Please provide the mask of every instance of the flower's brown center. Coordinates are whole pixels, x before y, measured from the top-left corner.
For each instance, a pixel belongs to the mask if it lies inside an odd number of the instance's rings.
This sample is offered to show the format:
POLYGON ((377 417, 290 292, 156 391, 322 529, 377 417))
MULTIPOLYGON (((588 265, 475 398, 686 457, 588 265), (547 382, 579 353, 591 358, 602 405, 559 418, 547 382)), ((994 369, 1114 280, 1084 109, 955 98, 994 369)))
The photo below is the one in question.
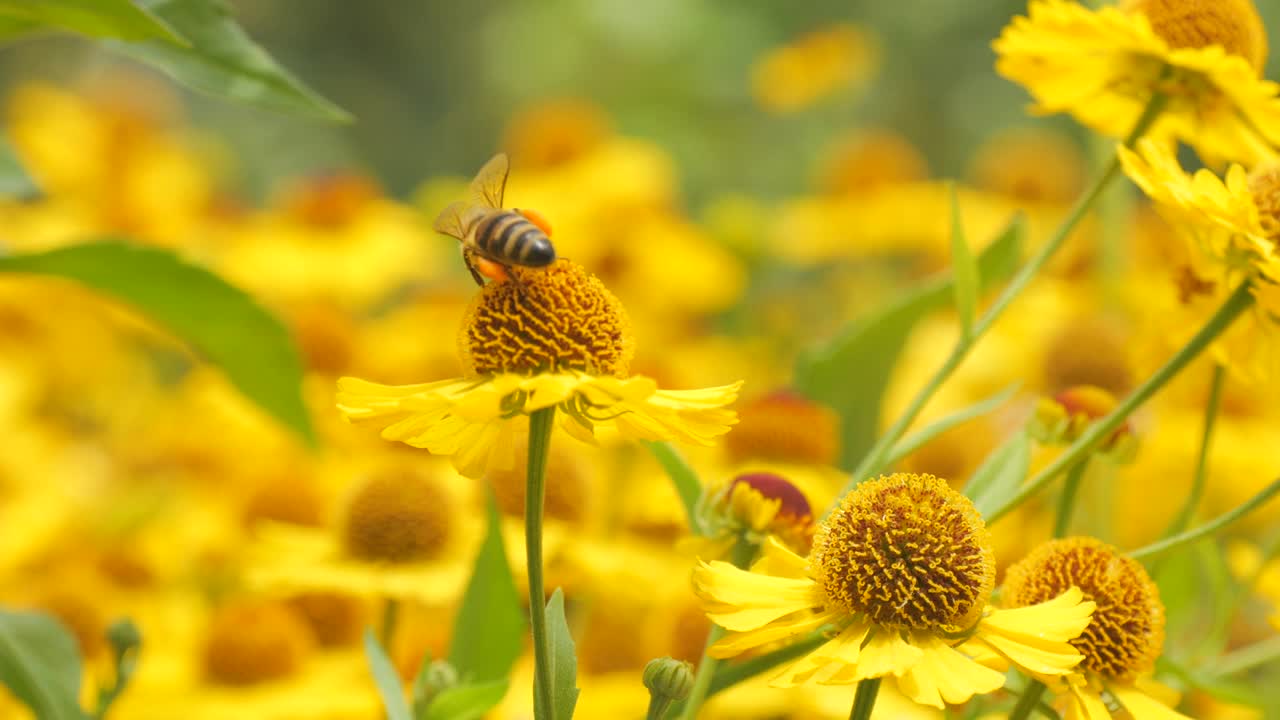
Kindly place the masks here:
POLYGON ((1271 163, 1257 169, 1249 177, 1248 187, 1259 212, 1259 219, 1267 237, 1274 243, 1280 246, 1280 163, 1271 163))
POLYGON ((1027 203, 1069 203, 1077 197, 1083 185, 1086 172, 1084 160, 1078 147, 1061 134, 1045 130, 1021 128, 998 133, 980 147, 973 159, 971 174, 977 187, 1027 203))
POLYGON ((213 618, 204 652, 204 671, 213 682, 229 685, 248 685, 289 676, 297 671, 311 648, 311 635, 305 623, 284 605, 273 602, 250 602, 225 606, 216 612, 213 618))
POLYGON ((338 593, 322 593, 318 592, 298 595, 290 598, 288 602, 290 607, 306 622, 317 642, 324 647, 336 647, 352 645, 359 639, 366 621, 366 608, 358 598, 338 593))
POLYGON ((545 103, 523 110, 512 120, 505 133, 504 146, 510 153, 513 163, 524 169, 549 169, 569 163, 583 156, 603 142, 611 133, 609 120, 599 108, 586 102, 574 100, 559 100, 545 103))
POLYGON ((887 130, 876 130, 857 134, 842 140, 826 155, 828 159, 820 173, 820 186, 828 192, 839 195, 860 193, 894 184, 921 181, 929 177, 928 164, 919 150, 900 134, 887 130))
POLYGON ((317 527, 323 524, 324 501, 319 491, 308 477, 286 472, 282 472, 265 478, 249 497, 242 515, 243 523, 248 527, 260 521, 271 521, 313 527, 317 527))
MULTIPOLYGON (((547 462, 544 505, 545 516, 571 523, 578 523, 587 519, 590 496, 588 478, 581 465, 571 456, 553 446, 547 462)), ((527 441, 517 443, 514 453, 517 460, 510 468, 490 470, 486 477, 493 489, 500 510, 508 516, 523 517, 527 487, 527 441)))
POLYGON ((371 476, 351 497, 345 511, 343 539, 347 552, 356 558, 377 562, 408 562, 435 558, 446 548, 453 524, 453 509, 450 497, 430 479, 414 472, 387 471, 371 476))
POLYGON ((1219 44, 1227 53, 1244 57, 1252 66, 1260 71, 1266 63, 1268 44, 1265 27, 1252 0, 1128 0, 1123 4, 1126 10, 1140 12, 1147 17, 1154 31, 1173 48, 1201 48, 1219 44))
POLYGON ((1074 586, 1081 589, 1086 599, 1098 604, 1090 624, 1080 636, 1070 642, 1085 656, 1082 666, 1114 680, 1129 680, 1151 669, 1163 646, 1165 617, 1158 590, 1139 562, 1122 555, 1109 545, 1092 538, 1077 537, 1049 541, 1007 570, 1004 591, 1005 602, 1014 607, 1028 606, 1052 599, 1074 586))
POLYGON ((599 280, 571 261, 561 260, 544 269, 512 268, 513 280, 485 285, 467 310, 459 336, 459 348, 465 370, 472 375, 574 370, 594 375, 627 376, 635 348, 630 322, 624 308, 599 280))
POLYGON ((828 466, 834 465, 838 461, 840 424, 839 416, 831 409, 791 391, 778 391, 757 399, 740 410, 738 423, 726 437, 725 443, 732 460, 739 461, 758 459, 828 466))
POLYGON ((933 476, 900 473, 866 481, 846 496, 817 531, 810 560, 810 572, 825 594, 828 606, 848 612, 864 613, 875 623, 888 627, 952 632, 968 628, 979 618, 992 591, 995 577, 995 561, 990 534, 971 501, 951 489, 945 481, 933 476))
POLYGON ((1095 317, 1080 317, 1063 324, 1048 340, 1045 353, 1044 374, 1046 389, 1054 393, 1076 386, 1091 385, 1104 389, 1115 395, 1124 395, 1133 383, 1124 335, 1113 325, 1095 317))

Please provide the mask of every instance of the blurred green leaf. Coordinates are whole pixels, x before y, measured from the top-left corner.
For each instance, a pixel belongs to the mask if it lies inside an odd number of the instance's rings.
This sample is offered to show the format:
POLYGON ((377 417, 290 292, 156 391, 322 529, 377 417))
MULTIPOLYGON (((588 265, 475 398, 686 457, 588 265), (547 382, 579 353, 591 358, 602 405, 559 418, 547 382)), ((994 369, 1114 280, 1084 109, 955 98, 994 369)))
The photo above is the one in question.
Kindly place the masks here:
POLYGON ((128 41, 160 40, 185 44, 184 40, 159 18, 129 0, 0 0, 0 38, 8 39, 17 35, 46 30, 67 30, 91 37, 112 38, 128 41))
POLYGON ((1226 555, 1214 539, 1208 539, 1161 558, 1151 573, 1166 604, 1167 654, 1186 665, 1196 668, 1219 654, 1226 647, 1228 627, 1235 607, 1235 585, 1226 562, 1226 555))
POLYGON ((687 516, 691 530, 696 535, 702 535, 704 530, 697 512, 697 507, 701 497, 702 485, 696 473, 676 448, 667 442, 653 441, 646 441, 645 444, 661 465, 668 476, 672 481, 679 495, 687 516))
MULTIPOLYGON (((912 329, 922 317, 947 305, 952 297, 952 278, 948 275, 935 279, 891 302, 885 307, 858 320, 831 341, 803 355, 798 362, 795 375, 797 388, 812 399, 832 407, 841 417, 842 427, 841 468, 851 470, 873 445, 877 431, 884 392, 892 371, 912 329)), ((1023 221, 1020 215, 1014 218, 1000 235, 982 252, 978 262, 980 283, 985 290, 1007 277, 1014 269, 1021 253, 1023 221)))
POLYGON ((80 686, 81 664, 75 639, 56 619, 41 613, 0 611, 0 681, 41 720, 83 720, 84 716, 78 704, 80 686))
POLYGON ((389 720, 414 720, 404 697, 399 676, 383 648, 371 628, 367 628, 364 634, 364 649, 369 666, 389 720))
POLYGON ((182 84, 209 94, 284 112, 304 115, 331 122, 350 122, 350 115, 309 88, 280 65, 248 36, 231 17, 229 10, 222 0, 138 0, 139 4, 173 28, 190 43, 186 46, 158 40, 134 43, 107 40, 109 47, 159 68, 182 84))
POLYGON ((512 576, 502 539, 500 514, 492 495, 487 503, 488 531, 474 563, 474 569, 455 621, 453 636, 457 641, 451 645, 449 660, 465 683, 487 683, 507 678, 522 651, 526 624, 522 601, 512 576))
POLYGON ((965 485, 964 494, 972 500, 980 514, 985 517, 992 509, 1000 506, 1009 498, 1013 496, 1027 477, 1030 466, 1032 443, 1029 433, 1024 429, 1013 436, 988 456, 965 485))
MULTIPOLYGON (((7 137, 0 136, 0 196, 30 197, 39 193, 38 188, 23 166, 14 148, 7 137)), ((2 33, 3 20, 0 20, 0 33, 2 33)))
POLYGON ((314 445, 314 436, 301 395, 302 364, 285 328, 246 294, 203 268, 188 264, 169 251, 105 240, 41 253, 0 257, 0 272, 36 273, 72 279, 128 304, 181 339, 211 363, 221 368, 230 381, 247 397, 314 445))
POLYGON ((892 466, 939 435, 962 423, 987 413, 1008 400, 1016 390, 1016 386, 1008 388, 1000 393, 954 412, 903 438, 893 450, 885 463, 886 466, 892 466))
POLYGON ((573 715, 579 691, 576 685, 576 674, 577 670, 575 646, 567 624, 564 607, 564 597, 561 589, 557 587, 545 608, 551 657, 550 677, 552 698, 551 702, 552 720, 570 720, 573 715))
POLYGON ((964 338, 971 335, 976 313, 977 296, 980 291, 980 275, 977 262, 970 250, 963 226, 955 183, 948 183, 951 212, 951 244, 955 302, 964 338))
POLYGON ((430 702, 425 713, 419 720, 476 720, 501 702, 507 691, 509 683, 506 679, 482 684, 464 684, 443 691, 430 702))

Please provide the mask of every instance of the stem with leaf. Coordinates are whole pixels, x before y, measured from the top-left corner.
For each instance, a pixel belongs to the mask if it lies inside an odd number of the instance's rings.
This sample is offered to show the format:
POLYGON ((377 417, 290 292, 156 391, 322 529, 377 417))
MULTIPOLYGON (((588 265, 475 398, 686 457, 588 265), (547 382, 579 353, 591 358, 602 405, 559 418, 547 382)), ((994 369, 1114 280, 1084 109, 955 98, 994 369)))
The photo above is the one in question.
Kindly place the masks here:
POLYGON ((542 531, 545 497, 546 468, 556 408, 552 406, 534 412, 530 415, 525 510, 525 534, 531 622, 535 663, 535 719, 540 720, 552 720, 551 648, 549 644, 545 606, 546 602, 543 575, 542 531))
MULTIPOLYGON (((713 624, 709 632, 700 661, 697 667, 693 688, 685 702, 680 718, 684 720, 694 720, 699 710, 709 693, 713 678, 720 664, 718 659, 709 655, 710 648, 724 636, 725 630, 721 626, 713 624)), ((745 539, 740 537, 731 552, 730 562, 737 567, 745 569, 754 561, 758 551, 758 546, 745 539)))
MULTIPOLYGON (((1106 188, 1120 172, 1119 155, 1113 155, 1112 159, 1094 183, 1079 200, 1051 237, 1033 258, 1022 267, 991 306, 958 341, 942 365, 913 398, 904 412, 878 440, 852 473, 849 483, 836 497, 842 497, 861 481, 883 469, 885 459, 936 392, 961 364, 975 344, 993 325, 1057 252, 1106 188)), ((1127 147, 1132 146, 1150 127, 1167 102, 1167 95, 1155 94, 1123 143, 1127 147)))
POLYGON ((1011 497, 986 516, 989 525, 1010 512, 1024 501, 1040 491, 1062 473, 1080 463, 1140 406, 1175 376, 1215 339, 1231 325, 1233 321, 1253 303, 1249 280, 1245 281, 1232 293, 1199 331, 1159 369, 1106 416, 1091 423, 1076 441, 1054 459, 1051 463, 1030 479, 1011 497))
POLYGON ((1069 471, 1063 487, 1062 494, 1056 509, 1056 513, 1053 537, 1058 538, 1064 537, 1068 533, 1079 488, 1089 465, 1089 460, 1086 459, 1076 465, 1069 471))
POLYGON ((1210 450, 1215 423, 1221 404, 1222 389, 1225 377, 1225 367, 1219 363, 1214 366, 1208 402, 1206 407, 1203 429, 1194 479, 1186 501, 1166 532, 1166 537, 1175 535, 1184 531, 1188 526, 1203 495, 1207 476, 1208 455, 1210 450))

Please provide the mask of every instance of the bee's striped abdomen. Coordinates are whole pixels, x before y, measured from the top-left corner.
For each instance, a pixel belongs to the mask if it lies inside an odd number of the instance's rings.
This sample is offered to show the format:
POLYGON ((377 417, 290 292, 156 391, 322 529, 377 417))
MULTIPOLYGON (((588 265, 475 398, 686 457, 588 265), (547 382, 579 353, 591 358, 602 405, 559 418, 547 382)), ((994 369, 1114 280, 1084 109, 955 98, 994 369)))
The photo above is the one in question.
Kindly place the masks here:
POLYGON ((532 267, 546 266, 555 260, 555 253, 549 239, 542 230, 519 213, 512 211, 501 211, 492 214, 485 218, 475 227, 475 245, 478 251, 487 258, 502 263, 532 267))

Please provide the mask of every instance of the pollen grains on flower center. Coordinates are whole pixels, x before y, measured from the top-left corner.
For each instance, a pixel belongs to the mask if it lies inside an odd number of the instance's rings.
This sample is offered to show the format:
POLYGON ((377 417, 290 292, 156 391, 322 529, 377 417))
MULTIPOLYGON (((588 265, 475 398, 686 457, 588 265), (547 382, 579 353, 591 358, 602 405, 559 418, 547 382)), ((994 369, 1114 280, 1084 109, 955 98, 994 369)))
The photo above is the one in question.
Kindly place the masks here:
POLYGON ((217 610, 211 621, 203 656, 205 672, 212 681, 228 685, 248 685, 289 676, 297 670, 311 649, 311 634, 304 621, 288 608, 280 603, 267 601, 245 601, 227 605, 217 610))
POLYGON ((343 542, 348 553, 363 560, 389 562, 407 562, 432 559, 440 555, 447 545, 453 525, 453 504, 448 494, 430 478, 411 471, 384 471, 367 478, 348 500, 343 521, 343 542))
POLYGON ((1127 0, 1123 6, 1125 10, 1140 12, 1147 17, 1155 33, 1174 48, 1201 48, 1212 45, 1220 45, 1229 53, 1243 57, 1256 69, 1260 70, 1265 65, 1268 49, 1265 27, 1252 0, 1127 0))
POLYGON ((1070 643, 1084 656, 1083 667, 1115 680, 1129 680, 1151 669, 1163 646, 1165 618, 1163 606, 1156 586, 1140 563, 1119 553, 1115 548, 1093 538, 1075 537, 1048 541, 1007 570, 1003 592, 1004 602, 1011 606, 1022 607, 1052 599, 1074 586, 1080 588, 1086 598, 1098 606, 1087 629, 1070 643))
POLYGON ((1248 185, 1250 193, 1259 212, 1259 219, 1268 239, 1280 247, 1280 163, 1273 162, 1262 166, 1252 172, 1249 177, 1248 185))
POLYGON ((596 278, 575 263, 563 259, 543 269, 511 268, 512 280, 484 285, 468 309, 459 334, 459 348, 465 370, 471 375, 575 370, 594 375, 627 376, 635 347, 630 321, 620 301, 596 278))
POLYGON ((946 481, 930 475, 898 473, 863 482, 843 499, 817 531, 810 560, 810 572, 824 593, 828 607, 867 615, 873 622, 886 627, 951 632, 966 629, 979 619, 994 585, 996 570, 990 533, 970 500, 951 489, 946 481))

